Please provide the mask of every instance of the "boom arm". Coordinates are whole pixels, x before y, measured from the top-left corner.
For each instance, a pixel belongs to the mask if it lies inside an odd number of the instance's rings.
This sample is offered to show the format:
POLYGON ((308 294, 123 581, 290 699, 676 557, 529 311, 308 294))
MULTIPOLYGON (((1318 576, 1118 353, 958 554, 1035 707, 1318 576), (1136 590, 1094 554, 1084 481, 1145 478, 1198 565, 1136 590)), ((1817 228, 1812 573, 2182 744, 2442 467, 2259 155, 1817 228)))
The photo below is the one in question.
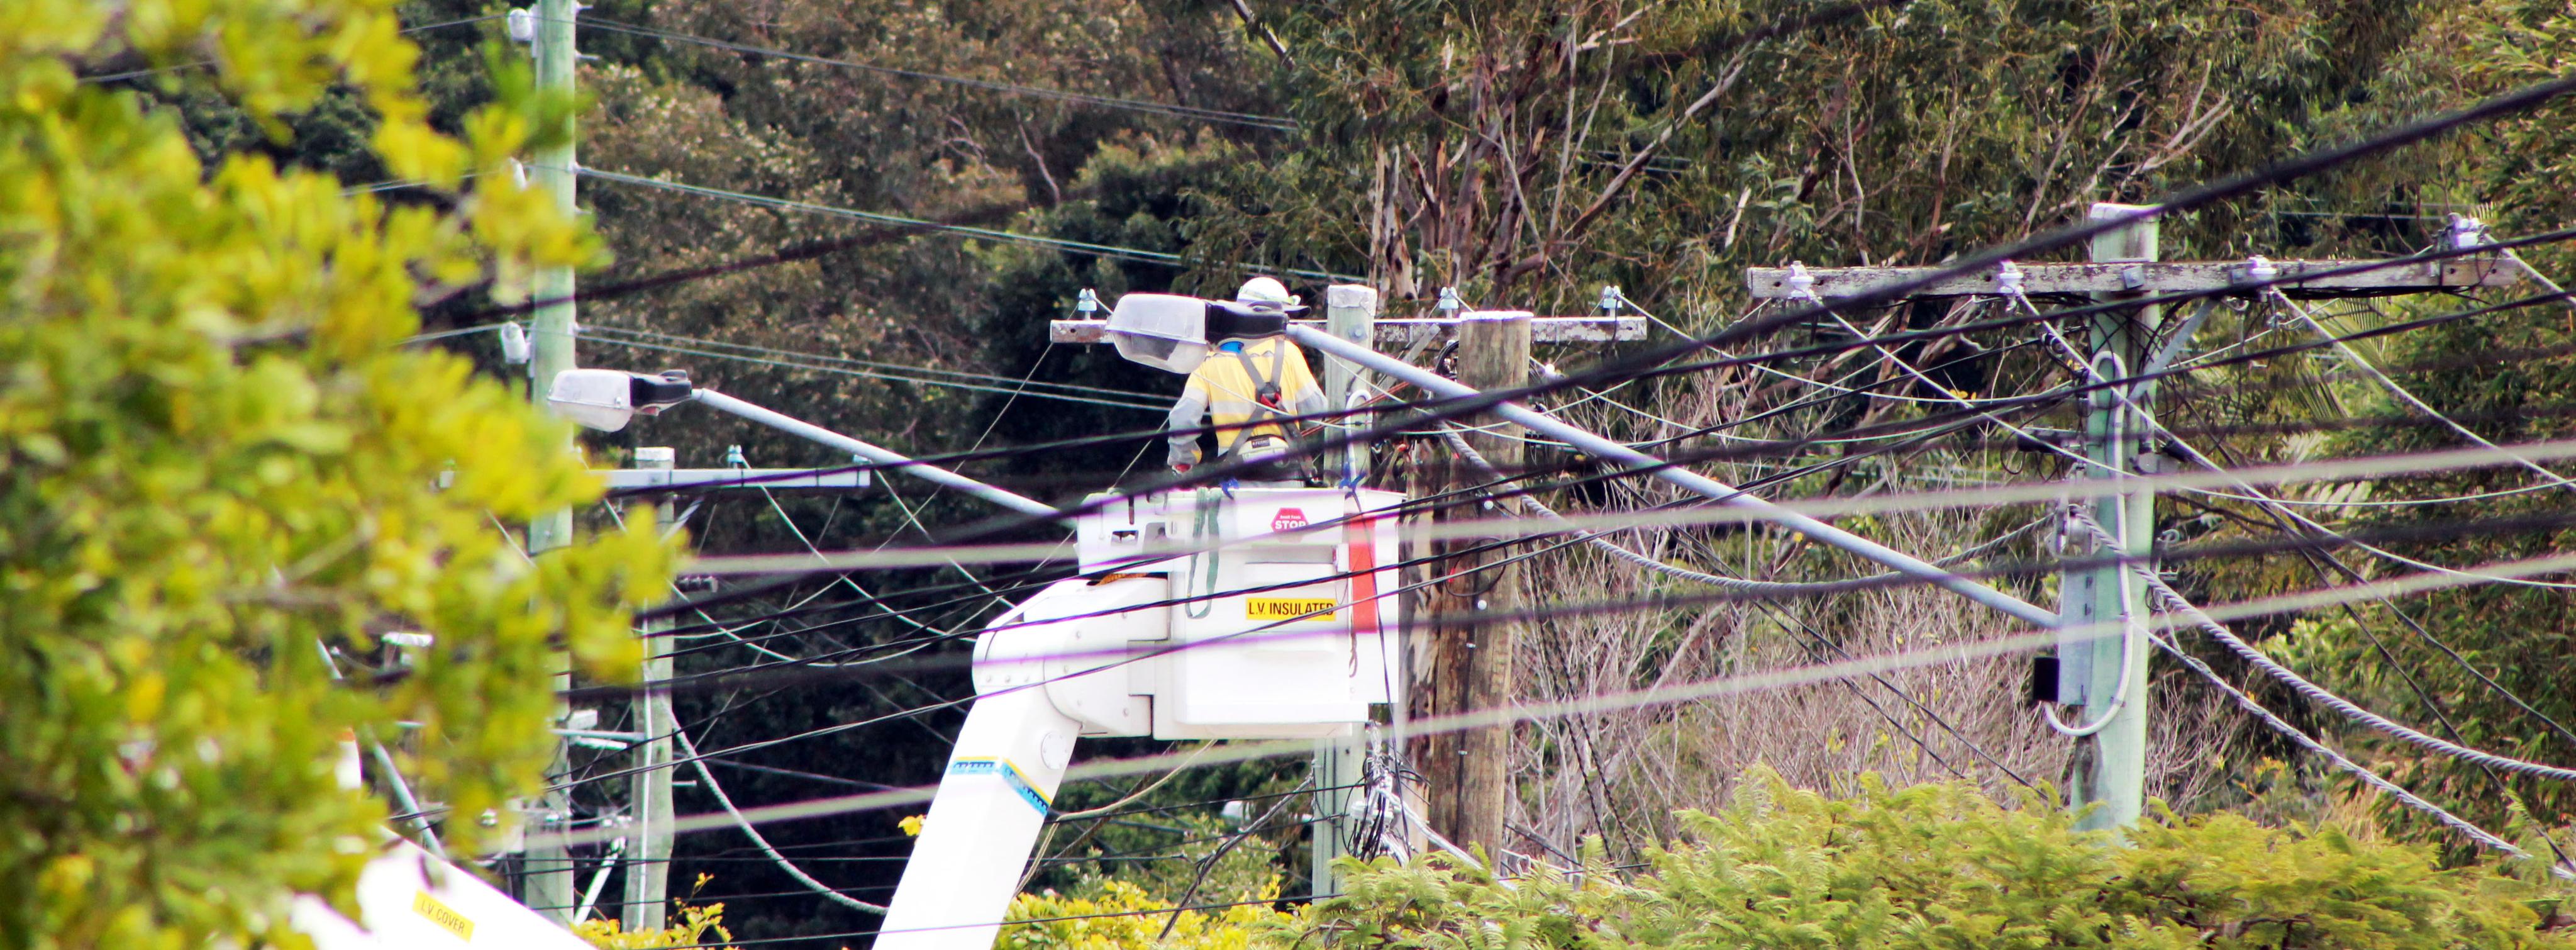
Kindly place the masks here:
POLYGON ((980 698, 973 704, 875 945, 880 950, 950 950, 991 946, 1047 816, 1049 805, 1063 778, 1080 724, 1057 709, 1040 686, 980 698))

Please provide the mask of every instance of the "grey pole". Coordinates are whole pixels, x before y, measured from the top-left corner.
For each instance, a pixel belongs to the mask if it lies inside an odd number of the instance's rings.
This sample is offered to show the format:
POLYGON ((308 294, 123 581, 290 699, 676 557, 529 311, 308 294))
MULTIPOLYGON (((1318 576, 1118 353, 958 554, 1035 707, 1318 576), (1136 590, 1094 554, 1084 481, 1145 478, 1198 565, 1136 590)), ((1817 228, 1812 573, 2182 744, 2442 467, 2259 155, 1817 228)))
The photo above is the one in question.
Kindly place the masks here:
MULTIPOLYGON (((542 794, 536 803, 536 832, 529 837, 521 896, 530 907, 552 908, 538 912, 568 926, 574 921, 575 871, 569 851, 559 842, 572 808, 568 795, 559 791, 542 794)), ((534 274, 533 293, 539 302, 532 324, 531 398, 543 406, 546 385, 562 371, 574 368, 574 275, 570 267, 549 266, 534 274)), ((580 7, 574 0, 539 0, 534 5, 536 35, 532 50, 538 86, 568 93, 574 88, 577 63, 574 20, 580 7)), ((531 184, 551 194, 557 209, 568 217, 577 215, 574 142, 569 140, 534 154, 531 184)), ((569 508, 540 514, 528 527, 527 550, 533 556, 571 543, 573 524, 569 508)), ((569 760, 561 743, 546 773, 548 786, 560 786, 569 776, 569 760)), ((569 655, 559 652, 553 656, 553 687, 560 691, 571 687, 569 655)), ((553 725, 562 726, 571 710, 558 700, 553 725)))
POLYGON ((1061 513, 1054 507, 934 465, 919 462, 900 454, 710 389, 696 388, 695 400, 716 409, 885 465, 898 467, 894 470, 979 497, 1019 512, 1063 520, 1061 513))
MULTIPOLYGON (((1561 441, 1601 458, 1637 467, 1652 467, 1651 476, 1766 521, 1797 530, 1809 537, 1945 589, 2046 630, 2059 626, 2058 614, 1814 518, 1772 504, 1723 483, 1673 465, 1660 458, 1506 401, 1490 411, 1539 435, 1561 441)), ((1466 385, 1326 333, 1292 324, 1287 333, 1298 343, 1414 385, 1441 397, 1472 397, 1482 394, 1466 385)))
MULTIPOLYGON (((1347 853, 1348 816, 1361 775, 1365 738, 1356 734, 1315 740, 1314 761, 1317 810, 1322 819, 1310 827, 1310 885, 1316 897, 1342 894, 1343 882, 1331 863, 1347 853)), ((1374 340, 1374 321, 1380 303, 1376 289, 1363 285, 1332 285, 1325 291, 1327 332, 1364 346, 1374 340)), ((1365 374, 1344 361, 1326 361, 1323 380, 1329 405, 1337 409, 1349 409, 1356 399, 1364 398, 1370 387, 1365 374)), ((1368 474, 1369 446, 1362 444, 1347 445, 1336 473, 1363 478, 1368 474)), ((1359 417, 1345 417, 1336 421, 1352 426, 1359 417)), ((1398 695, 1392 702, 1399 707, 1404 700, 1398 695)))
MULTIPOLYGON (((2083 718, 2109 717, 2102 729, 2078 738, 2068 783, 2068 806, 2078 810, 2099 805, 2077 822, 2082 829, 2115 829, 2133 825, 2143 813, 2150 649, 2146 636, 2093 638, 2073 648, 2089 654, 2081 670, 2083 718)), ((2120 583, 2127 564, 2105 564, 2067 572, 2060 582, 2069 626, 2109 624, 2148 615, 2144 585, 2120 583)), ((2083 466, 2086 479, 2099 479, 2139 470, 2141 442, 2148 426, 2116 392, 2097 390, 2089 400, 2085 453, 2100 466, 2083 466)), ((2109 310, 2093 317, 2091 339, 2095 370, 2113 378, 2150 360, 2161 319, 2160 307, 2109 310)), ((2127 558, 2152 554, 2154 491, 2150 488, 2098 497, 2091 503, 2095 520, 2122 533, 2127 558)), ((2093 237, 2089 253, 2093 261, 2120 263, 2157 261, 2159 226, 2149 219, 2093 237)), ((2132 216, 2147 208, 2102 202, 2091 207, 2088 218, 2095 221, 2132 216)), ((2152 404, 2152 383, 2138 386, 2130 396, 2138 406, 2152 404)), ((2143 294, 2142 289, 2096 296, 2107 300, 2143 294)))
MULTIPOLYGON (((629 850, 621 918, 624 932, 632 933, 665 929, 668 906, 668 864, 674 831, 673 774, 673 732, 676 728, 671 695, 667 690, 639 690, 630 700, 635 731, 647 737, 635 749, 634 767, 642 770, 630 778, 630 809, 636 845, 629 850)), ((644 624, 642 682, 668 682, 674 670, 670 638, 650 635, 671 626, 666 618, 644 624)), ((633 457, 634 468, 669 470, 675 468, 675 451, 668 447, 638 447, 633 457)), ((641 507, 650 513, 658 533, 668 533, 672 514, 669 504, 657 503, 641 507)))

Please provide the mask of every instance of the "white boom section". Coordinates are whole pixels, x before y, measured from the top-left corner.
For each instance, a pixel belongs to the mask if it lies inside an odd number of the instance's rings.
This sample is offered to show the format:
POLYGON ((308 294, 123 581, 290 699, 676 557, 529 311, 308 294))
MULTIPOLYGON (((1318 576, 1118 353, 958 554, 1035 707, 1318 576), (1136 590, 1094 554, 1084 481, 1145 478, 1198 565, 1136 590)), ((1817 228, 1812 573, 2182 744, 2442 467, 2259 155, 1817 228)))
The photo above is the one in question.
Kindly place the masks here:
MULTIPOLYGON (((1795 529, 1820 542, 1837 547, 2047 630, 2060 625, 2057 614, 1932 564, 1798 512, 1791 511, 1670 462, 1511 402, 1497 403, 1489 411, 1540 435, 1562 441, 1597 457, 1635 467, 1653 477, 1776 524, 1795 529)), ((1286 332, 1296 342, 1376 372, 1385 373, 1443 398, 1462 398, 1483 395, 1479 391, 1432 372, 1328 334, 1293 325, 1286 332)))
POLYGON ((1049 804, 1065 773, 1079 722, 1055 709, 1044 690, 1032 689, 979 698, 971 709, 875 945, 881 949, 990 947, 1048 815, 1049 804))
POLYGON ((1395 519, 1365 517, 1401 503, 1393 492, 1290 488, 1238 488, 1232 492, 1170 493, 1117 501, 1078 520, 1077 547, 1088 579, 1061 580, 990 623, 976 646, 972 678, 978 692, 876 942, 877 950, 982 950, 992 945, 1080 736, 1153 736, 1160 739, 1322 737, 1346 734, 1390 695, 1398 614, 1395 519), (1175 550, 1212 546, 1206 553, 1158 560, 1175 550))
POLYGON ((344 916, 316 897, 299 895, 289 907, 290 925, 313 940, 316 950, 455 950, 474 947, 537 950, 590 950, 589 943, 477 878, 473 873, 438 859, 407 841, 395 839, 386 853, 370 861, 362 872, 356 894, 363 925, 344 916))

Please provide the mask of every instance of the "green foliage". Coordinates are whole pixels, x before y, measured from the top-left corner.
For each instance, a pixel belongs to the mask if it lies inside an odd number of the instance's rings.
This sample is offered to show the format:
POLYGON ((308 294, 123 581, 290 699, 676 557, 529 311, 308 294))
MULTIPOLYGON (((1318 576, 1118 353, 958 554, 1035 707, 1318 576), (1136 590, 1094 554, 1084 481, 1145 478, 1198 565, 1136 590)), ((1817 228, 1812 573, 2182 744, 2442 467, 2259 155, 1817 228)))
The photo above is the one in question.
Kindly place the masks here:
POLYGON ((1576 877, 1543 876, 1505 886, 1432 857, 1407 868, 1384 861, 1355 870, 1347 895, 1316 903, 1263 935, 1262 946, 1277 950, 1308 945, 1492 950, 1541 947, 2052 948, 2535 948, 2576 946, 2568 893, 2489 865, 2443 869, 2423 847, 2360 841, 2333 830, 2267 828, 2228 814, 2186 819, 2166 813, 2134 830, 2128 847, 2074 828, 2054 801, 2034 800, 2010 809, 1958 784, 1891 789, 1871 778, 1846 800, 1792 788, 1773 774, 1756 771, 1721 812, 1683 814, 1686 839, 1647 853, 1647 868, 1630 875, 1597 858, 1576 877))
POLYGON ((1004 926, 995 945, 999 950, 1139 950, 1150 947, 1172 950, 1246 950, 1263 928, 1284 923, 1289 916, 1270 908, 1267 902, 1279 896, 1275 877, 1261 892, 1233 901, 1198 900, 1191 905, 1234 904, 1228 907, 1179 911, 1175 921, 1173 903, 1152 897, 1141 887, 1122 881, 1107 881, 1090 897, 1069 897, 1050 891, 1016 896, 1006 919, 1028 923, 1004 926), (1171 925, 1168 938, 1162 935, 1167 922, 1171 925))
MULTIPOLYGON (((532 790, 551 750, 549 656, 559 645, 604 676, 634 668, 626 611, 665 587, 668 556, 648 534, 613 535, 527 563, 493 525, 597 497, 598 485, 564 449, 569 432, 450 354, 402 348, 422 288, 518 280, 537 264, 583 261, 593 248, 578 228, 497 173, 459 190, 465 172, 494 170, 568 105, 517 94, 467 117, 464 139, 434 133, 409 85, 414 53, 383 0, 92 3, 40 0, 0 6, 0 358, 0 694, 10 697, 0 757, 0 874, 17 883, 0 902, 0 934, 14 947, 298 945, 281 911, 290 892, 319 893, 353 913, 351 887, 386 827, 378 798, 336 785, 332 766, 347 735, 397 736, 400 721, 419 724, 404 765, 428 797, 472 817, 532 790), (388 208, 331 178, 244 155, 202 165, 172 114, 147 112, 137 93, 76 81, 75 73, 199 63, 151 80, 222 99, 274 134, 335 85, 373 115, 365 137, 385 169, 442 192, 450 209, 388 208), (370 657, 390 630, 437 637, 406 676, 359 667, 340 683, 318 646, 370 657)), ((452 849, 475 854, 493 831, 466 819, 443 828, 452 849)))
MULTIPOLYGON (((601 950, 660 950, 664 948, 725 948, 734 938, 723 922, 725 906, 722 902, 699 905, 684 898, 673 901, 679 920, 660 930, 625 931, 618 920, 598 918, 576 922, 573 933, 601 950)), ((713 878, 702 873, 696 880, 696 889, 701 889, 713 878)))

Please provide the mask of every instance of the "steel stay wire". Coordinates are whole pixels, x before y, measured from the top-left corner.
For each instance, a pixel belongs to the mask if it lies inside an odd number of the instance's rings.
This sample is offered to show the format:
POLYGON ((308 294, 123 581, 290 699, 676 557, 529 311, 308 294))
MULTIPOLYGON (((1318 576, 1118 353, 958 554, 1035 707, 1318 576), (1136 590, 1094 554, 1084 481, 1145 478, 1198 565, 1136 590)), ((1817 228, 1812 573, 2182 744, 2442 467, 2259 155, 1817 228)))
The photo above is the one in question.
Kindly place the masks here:
MULTIPOLYGON (((2348 719, 2426 750, 2508 772, 2531 777, 2576 782, 2576 769, 2527 761, 2453 743, 2380 716, 2303 677, 2237 636, 2234 632, 2187 601, 2152 569, 2130 562, 2122 567, 2139 576, 2167 612, 2198 628, 2253 667, 2313 701, 2332 709, 2348 719)), ((2070 519, 2107 545, 2119 543, 2086 512, 2070 507, 2070 519)))

